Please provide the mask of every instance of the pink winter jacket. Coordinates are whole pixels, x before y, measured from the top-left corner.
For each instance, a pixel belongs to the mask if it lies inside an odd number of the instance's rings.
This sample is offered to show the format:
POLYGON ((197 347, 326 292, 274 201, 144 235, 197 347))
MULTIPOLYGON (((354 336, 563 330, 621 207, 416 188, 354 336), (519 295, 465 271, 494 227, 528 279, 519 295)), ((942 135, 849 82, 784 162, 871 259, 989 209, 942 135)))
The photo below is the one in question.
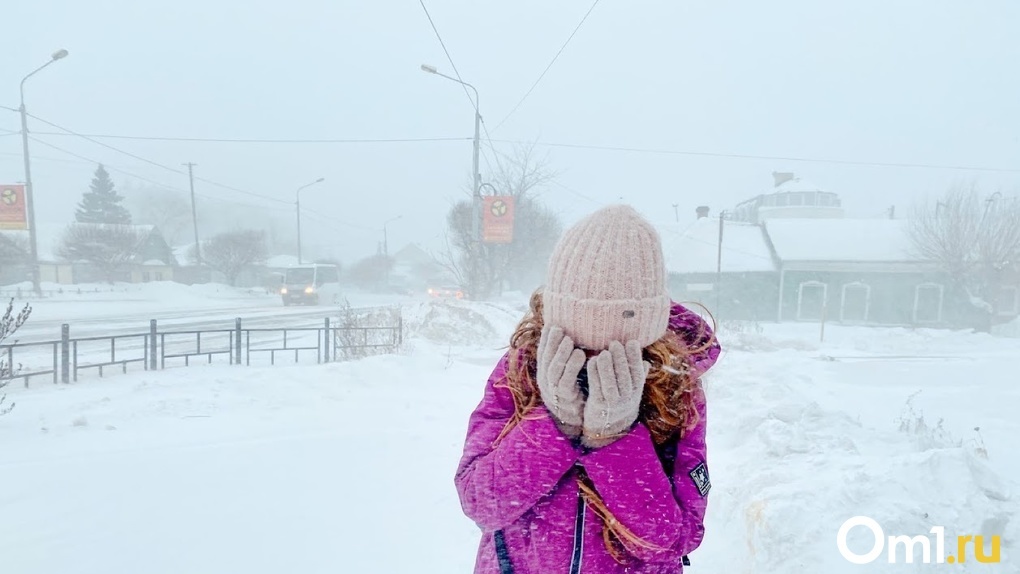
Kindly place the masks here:
MULTIPOLYGON (((598 450, 583 449, 562 434, 545 408, 520 422, 497 444, 496 439, 515 410, 510 391, 496 385, 505 379, 509 361, 505 355, 490 376, 481 402, 470 418, 464 453, 455 480, 463 510, 483 531, 475 568, 475 574, 599 574, 622 573, 645 574, 680 574, 685 556, 697 548, 703 539, 707 494, 711 487, 706 464, 706 413, 704 395, 700 387, 696 401, 700 417, 696 428, 656 449, 646 426, 637 423, 626 437, 598 450), (601 521, 580 497, 577 480, 578 468, 582 467, 614 517, 641 539, 658 549, 640 551, 621 565, 608 552, 603 542, 601 521)), ((678 304, 672 306, 669 329, 681 335, 691 347, 702 347, 712 332, 700 317, 678 304)), ((715 344, 691 359, 694 375, 700 377, 718 359, 719 347, 715 344)))

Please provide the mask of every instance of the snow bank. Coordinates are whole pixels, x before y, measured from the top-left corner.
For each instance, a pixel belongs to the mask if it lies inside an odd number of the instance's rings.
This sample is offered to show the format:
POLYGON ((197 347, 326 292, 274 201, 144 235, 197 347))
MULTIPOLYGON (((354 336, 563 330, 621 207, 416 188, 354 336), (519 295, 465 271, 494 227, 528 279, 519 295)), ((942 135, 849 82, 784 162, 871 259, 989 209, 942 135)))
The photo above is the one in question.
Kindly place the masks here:
MULTIPOLYGON (((1015 572, 1005 565, 1016 559, 1017 514, 1020 508, 1013 496, 1014 487, 995 472, 970 445, 934 444, 911 426, 901 433, 893 422, 876 428, 861 423, 848 412, 822 407, 814 398, 827 387, 823 369, 806 363, 800 353, 784 351, 773 354, 729 352, 707 384, 710 412, 710 454, 715 484, 705 545, 695 556, 710 571, 789 573, 863 571, 844 560, 835 550, 835 536, 844 521, 860 514, 876 519, 888 534, 926 535, 932 526, 945 526, 949 535, 965 534, 1006 535, 1002 566, 960 565, 957 572, 1015 572)), ((851 548, 863 553, 870 539, 858 529, 850 539, 851 548)), ((895 565, 876 562, 868 567, 867 572, 899 572, 895 565)))
POLYGON ((526 306, 513 307, 482 302, 467 301, 452 299, 432 299, 404 306, 405 327, 410 337, 419 337, 436 344, 447 345, 474 345, 495 348, 506 347, 516 325, 525 314, 526 306))
POLYGON ((1010 322, 995 326, 992 332, 997 336, 1015 338, 1020 338, 1020 317, 1010 322))

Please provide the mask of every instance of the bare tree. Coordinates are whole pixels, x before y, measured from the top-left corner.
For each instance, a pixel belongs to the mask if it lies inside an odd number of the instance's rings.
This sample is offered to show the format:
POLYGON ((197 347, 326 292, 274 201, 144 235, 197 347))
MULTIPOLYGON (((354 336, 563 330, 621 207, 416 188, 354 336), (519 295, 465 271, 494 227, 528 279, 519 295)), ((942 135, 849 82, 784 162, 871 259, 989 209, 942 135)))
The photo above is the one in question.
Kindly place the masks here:
POLYGON ((236 285, 237 278, 244 269, 250 266, 264 263, 268 257, 268 251, 265 232, 261 230, 236 230, 219 234, 204 242, 202 248, 203 260, 211 267, 223 273, 231 286, 236 285))
POLYGON ((0 233, 0 265, 15 265, 29 262, 29 248, 28 239, 21 235, 0 233))
MULTIPOLYGON (((10 300, 0 321, 0 351, 2 351, 4 341, 14 334, 28 319, 31 313, 31 307, 27 305, 17 314, 14 310, 14 299, 10 300)), ((0 390, 7 386, 12 378, 17 375, 18 367, 7 363, 6 358, 6 353, 0 353, 0 390)), ((15 404, 4 405, 7 396, 0 393, 0 416, 7 414, 14 408, 15 404)))
POLYGON ((452 206, 447 216, 447 247, 438 258, 439 262, 456 278, 472 297, 484 299, 505 288, 529 288, 539 284, 544 273, 544 265, 562 231, 562 225, 557 216, 538 202, 536 198, 541 189, 555 179, 556 175, 549 167, 547 159, 535 157, 534 146, 519 146, 512 155, 503 155, 487 187, 491 185, 497 195, 514 197, 514 241, 509 244, 484 244, 474 236, 474 221, 475 213, 471 199, 463 200, 452 206))
POLYGON ((998 294, 1006 274, 1020 265, 1020 197, 1006 197, 999 193, 984 197, 973 187, 953 186, 937 202, 918 204, 911 222, 910 232, 914 247, 918 254, 936 262, 952 279, 956 287, 965 293, 972 304, 986 314, 989 323, 997 312, 998 294))
POLYGON ((148 187, 125 186, 124 191, 125 201, 129 205, 135 220, 141 224, 153 225, 159 229, 170 244, 176 246, 189 241, 192 229, 192 213, 190 203, 186 194, 150 186, 148 187))
POLYGON ((124 225, 86 224, 77 223, 72 225, 66 230, 57 255, 71 262, 86 262, 96 268, 107 282, 114 282, 126 266, 137 258, 145 237, 135 227, 124 225))
POLYGON ((350 281, 354 284, 360 287, 370 289, 378 289, 385 286, 393 266, 393 259, 381 253, 363 259, 351 265, 346 274, 350 281))

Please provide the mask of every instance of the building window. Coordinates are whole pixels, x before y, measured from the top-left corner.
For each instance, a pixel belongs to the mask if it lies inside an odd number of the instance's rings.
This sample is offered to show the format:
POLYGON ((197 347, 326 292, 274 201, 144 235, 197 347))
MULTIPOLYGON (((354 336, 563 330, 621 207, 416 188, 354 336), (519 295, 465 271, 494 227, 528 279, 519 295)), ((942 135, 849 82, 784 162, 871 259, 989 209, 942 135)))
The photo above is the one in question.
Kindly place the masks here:
POLYGON ((804 194, 800 193, 790 193, 789 196, 789 205, 794 206, 804 205, 804 194))
POLYGON ((804 201, 805 205, 809 206, 813 206, 820 205, 820 198, 818 193, 808 193, 804 195, 804 201))
POLYGON ((156 272, 154 273, 155 281, 159 282, 163 280, 163 273, 161 272, 156 272))
POLYGON ((996 309, 999 315, 1010 316, 1017 315, 1020 311, 1020 289, 1014 286, 1009 286, 1000 288, 996 309))
POLYGON ((780 207, 788 205, 788 199, 789 193, 785 193, 776 196, 775 205, 780 207))
POLYGON ((143 282, 150 282, 151 278, 150 273, 146 271, 142 273, 143 282))
POLYGON ((871 289, 869 285, 859 282, 843 285, 842 291, 840 315, 841 322, 848 323, 867 323, 870 311, 870 301, 871 289))
POLYGON ((944 286, 937 284, 929 284, 918 285, 915 290, 915 298, 913 312, 914 322, 919 324, 932 323, 938 323, 942 321, 943 304, 944 294, 944 286))
POLYGON ((824 315, 827 304, 827 284, 816 281, 802 282, 799 287, 797 311, 797 319, 800 321, 821 321, 824 315))

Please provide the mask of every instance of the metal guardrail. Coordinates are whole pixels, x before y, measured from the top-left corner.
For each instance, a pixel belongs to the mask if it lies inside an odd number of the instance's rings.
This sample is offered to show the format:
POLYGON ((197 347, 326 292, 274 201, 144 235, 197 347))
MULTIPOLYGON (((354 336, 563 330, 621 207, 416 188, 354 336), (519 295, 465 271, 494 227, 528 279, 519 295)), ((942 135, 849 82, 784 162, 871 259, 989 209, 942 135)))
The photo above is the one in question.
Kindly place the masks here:
POLYGON ((253 357, 269 353, 270 365, 276 365, 278 355, 293 353, 293 362, 297 363, 314 352, 317 364, 396 349, 402 344, 403 320, 398 314, 395 325, 381 326, 336 326, 327 317, 321 327, 244 328, 241 318, 236 319, 234 329, 161 330, 156 320, 150 321, 149 332, 72 338, 69 324, 62 325, 61 339, 37 342, 0 344, 0 354, 16 371, 12 379, 22 380, 27 388, 32 379, 51 376, 54 383, 67 383, 78 380, 80 373, 95 369, 102 378, 112 367, 126 374, 130 365, 140 365, 146 370, 162 370, 182 359, 185 366, 190 366, 195 358, 203 358, 209 365, 218 357, 227 356, 229 364, 250 366, 253 357), (39 348, 52 350, 52 363, 45 368, 17 369, 19 358, 26 354, 38 356, 39 348), (97 346, 103 347, 101 351, 84 349, 97 346), (389 335, 371 337, 374 332, 389 335))

